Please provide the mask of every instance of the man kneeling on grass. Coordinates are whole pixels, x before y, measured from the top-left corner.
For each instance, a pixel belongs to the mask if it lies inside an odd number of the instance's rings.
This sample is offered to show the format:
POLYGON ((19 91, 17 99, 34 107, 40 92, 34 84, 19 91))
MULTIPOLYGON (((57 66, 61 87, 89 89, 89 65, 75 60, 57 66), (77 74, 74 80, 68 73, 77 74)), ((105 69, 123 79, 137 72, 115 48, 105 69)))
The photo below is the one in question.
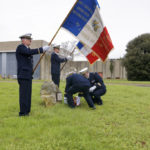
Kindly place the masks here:
POLYGON ((88 69, 89 68, 85 68, 79 72, 80 74, 89 79, 91 86, 89 89, 90 94, 93 101, 93 102, 99 104, 97 105, 102 105, 103 103, 102 98, 101 100, 101 96, 103 96, 106 92, 106 87, 101 76, 96 72, 90 72, 89 74, 88 69))
POLYGON ((75 104, 73 98, 73 94, 75 94, 79 92, 82 92, 83 94, 83 96, 87 102, 90 108, 95 109, 94 103, 93 102, 89 93, 90 84, 89 80, 85 77, 79 74, 73 73, 69 75, 68 75, 66 79, 66 86, 65 90, 66 94, 65 94, 67 98, 67 102, 69 106, 69 107, 74 108, 75 108, 76 105, 75 104))

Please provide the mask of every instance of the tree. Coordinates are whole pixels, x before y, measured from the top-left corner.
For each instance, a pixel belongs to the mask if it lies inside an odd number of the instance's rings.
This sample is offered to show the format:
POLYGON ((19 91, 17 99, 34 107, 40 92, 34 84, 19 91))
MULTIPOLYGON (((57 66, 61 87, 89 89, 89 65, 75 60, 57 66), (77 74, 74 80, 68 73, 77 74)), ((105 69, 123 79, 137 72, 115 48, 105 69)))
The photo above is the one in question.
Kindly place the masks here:
POLYGON ((110 63, 110 67, 111 77, 111 79, 114 71, 114 62, 111 58, 110 63))
POLYGON ((127 46, 126 52, 127 52, 123 60, 123 63, 125 67, 127 72, 127 76, 128 80, 146 81, 150 81, 150 34, 144 34, 137 37, 128 43, 127 46))

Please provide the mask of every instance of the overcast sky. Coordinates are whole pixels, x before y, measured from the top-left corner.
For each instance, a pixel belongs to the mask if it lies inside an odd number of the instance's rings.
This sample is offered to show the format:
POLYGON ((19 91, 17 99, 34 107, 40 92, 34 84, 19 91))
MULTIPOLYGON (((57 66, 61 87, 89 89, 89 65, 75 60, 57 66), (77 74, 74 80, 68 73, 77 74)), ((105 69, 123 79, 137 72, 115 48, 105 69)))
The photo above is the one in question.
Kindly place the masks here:
MULTIPOLYGON (((0 41, 14 41, 19 40, 18 37, 25 33, 32 33, 33 39, 38 40, 44 40, 48 42, 51 40, 57 30, 69 11, 75 2, 75 0, 0 0, 0 41)), ((119 58, 124 56, 125 52, 126 44, 135 37, 144 33, 150 33, 150 0, 98 0, 100 7, 100 12, 102 15, 103 21, 107 28, 110 35, 115 48, 109 55, 109 58, 119 58)), ((55 39, 53 43, 59 44, 62 42, 70 40, 74 40, 74 37, 63 29, 61 29, 59 33, 55 39)))

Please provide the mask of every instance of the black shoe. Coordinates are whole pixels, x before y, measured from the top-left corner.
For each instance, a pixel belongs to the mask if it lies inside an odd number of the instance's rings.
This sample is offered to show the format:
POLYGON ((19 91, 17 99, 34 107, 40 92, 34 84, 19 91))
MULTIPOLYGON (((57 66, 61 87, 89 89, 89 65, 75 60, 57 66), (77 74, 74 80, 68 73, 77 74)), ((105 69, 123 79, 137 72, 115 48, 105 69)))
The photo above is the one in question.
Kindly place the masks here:
POLYGON ((73 105, 69 105, 70 108, 74 109, 76 107, 73 105))
POLYGON ((101 100, 99 101, 97 101, 98 106, 99 105, 103 105, 103 101, 101 100))
POLYGON ((19 117, 25 116, 29 116, 29 113, 24 113, 26 114, 19 114, 19 117))
POLYGON ((70 107, 71 109, 75 109, 75 105, 74 107, 70 107))
POLYGON ((94 106, 90 108, 93 110, 97 108, 94 106))

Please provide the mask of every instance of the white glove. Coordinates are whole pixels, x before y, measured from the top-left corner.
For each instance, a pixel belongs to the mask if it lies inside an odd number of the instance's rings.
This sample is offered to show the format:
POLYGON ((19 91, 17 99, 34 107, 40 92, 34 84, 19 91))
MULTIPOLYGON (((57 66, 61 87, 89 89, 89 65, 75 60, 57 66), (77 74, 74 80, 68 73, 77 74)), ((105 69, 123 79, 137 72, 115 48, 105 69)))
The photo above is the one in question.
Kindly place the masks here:
POLYGON ((50 46, 43 46, 43 52, 50 50, 50 46))
POLYGON ((72 57, 71 56, 67 56, 67 60, 70 60, 68 61, 72 60, 72 57))
POLYGON ((67 97, 64 97, 64 104, 68 104, 67 99, 67 97))
POLYGON ((93 92, 96 88, 95 84, 94 87, 93 85, 90 89, 89 87, 89 91, 90 93, 93 92))
POLYGON ((79 106, 80 104, 80 97, 78 95, 76 101, 76 106, 79 106))

